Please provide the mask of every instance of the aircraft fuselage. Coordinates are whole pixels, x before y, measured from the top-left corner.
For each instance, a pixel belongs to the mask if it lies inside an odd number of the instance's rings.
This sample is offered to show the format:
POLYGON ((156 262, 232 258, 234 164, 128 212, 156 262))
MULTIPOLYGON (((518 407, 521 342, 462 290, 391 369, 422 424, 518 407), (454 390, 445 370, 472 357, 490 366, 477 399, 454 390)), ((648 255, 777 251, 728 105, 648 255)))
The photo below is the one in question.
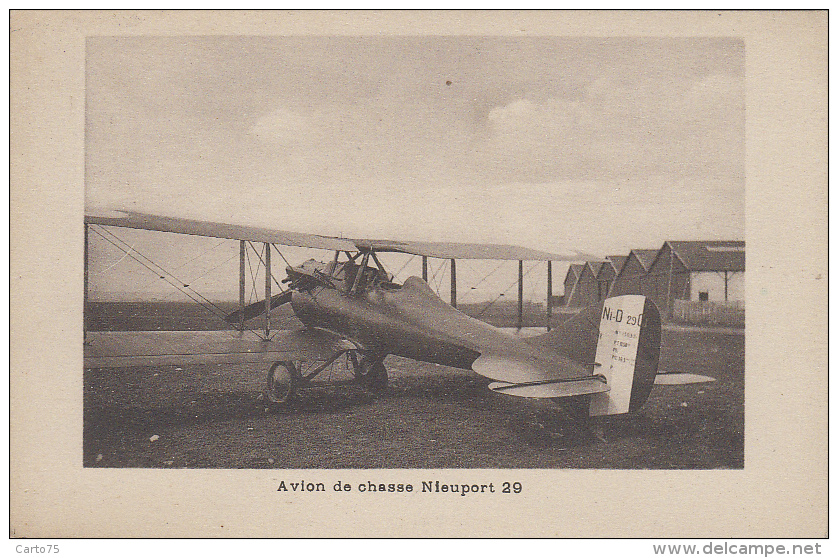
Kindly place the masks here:
POLYGON ((392 284, 376 285, 356 294, 349 294, 333 288, 317 287, 308 291, 295 291, 292 297, 292 306, 297 316, 306 326, 326 329, 346 337, 373 354, 393 354, 417 360, 468 369, 485 347, 493 347, 506 353, 525 354, 538 359, 538 349, 488 324, 465 315, 440 299, 423 280, 417 277, 409 277, 402 286, 392 284))

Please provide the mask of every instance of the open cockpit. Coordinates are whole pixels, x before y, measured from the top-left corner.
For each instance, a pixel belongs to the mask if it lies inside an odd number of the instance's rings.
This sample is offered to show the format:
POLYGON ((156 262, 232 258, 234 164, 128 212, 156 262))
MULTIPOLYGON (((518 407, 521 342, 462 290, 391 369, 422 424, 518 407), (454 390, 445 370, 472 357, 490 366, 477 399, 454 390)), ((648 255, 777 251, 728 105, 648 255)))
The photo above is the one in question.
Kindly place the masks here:
POLYGON ((373 250, 353 253, 337 251, 333 260, 327 263, 321 262, 311 259, 296 267, 287 267, 288 277, 283 282, 288 283, 290 287, 299 290, 306 290, 318 287, 333 288, 347 294, 360 294, 372 289, 379 289, 391 291, 400 289, 403 285, 393 282, 394 276, 386 271, 373 250))

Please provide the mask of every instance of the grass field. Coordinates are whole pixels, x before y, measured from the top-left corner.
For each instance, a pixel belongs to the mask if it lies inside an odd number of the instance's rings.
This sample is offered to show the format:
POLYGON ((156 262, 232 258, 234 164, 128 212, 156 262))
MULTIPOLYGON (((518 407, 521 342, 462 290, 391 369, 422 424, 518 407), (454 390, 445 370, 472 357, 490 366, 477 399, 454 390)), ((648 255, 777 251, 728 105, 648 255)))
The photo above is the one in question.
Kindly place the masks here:
POLYGON ((91 467, 300 468, 584 468, 675 469, 738 468, 744 467, 744 336, 740 331, 669 329, 664 330, 660 368, 664 370, 705 374, 717 378, 718 382, 680 386, 656 386, 645 406, 636 414, 606 418, 603 422, 604 442, 595 438, 587 426, 574 421, 553 404, 496 394, 485 388, 490 381, 470 372, 388 356, 386 364, 390 372, 390 385, 383 394, 371 394, 356 384, 337 386, 320 385, 303 391, 298 399, 282 410, 268 412, 261 395, 266 370, 256 365, 209 365, 91 369, 84 372, 84 466, 91 467))

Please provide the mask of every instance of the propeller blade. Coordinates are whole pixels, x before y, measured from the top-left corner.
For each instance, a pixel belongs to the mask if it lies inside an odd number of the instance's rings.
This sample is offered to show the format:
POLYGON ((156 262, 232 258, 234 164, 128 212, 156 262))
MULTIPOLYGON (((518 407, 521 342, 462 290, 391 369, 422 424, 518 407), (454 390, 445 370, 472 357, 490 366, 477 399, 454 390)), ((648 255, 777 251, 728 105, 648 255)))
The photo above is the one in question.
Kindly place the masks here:
MULTIPOLYGON (((230 314, 224 318, 227 323, 234 324, 252 319, 264 313, 265 309, 265 301, 259 301, 242 308, 230 314)), ((270 304, 271 309, 275 308, 291 301, 292 291, 288 290, 271 297, 270 304)))

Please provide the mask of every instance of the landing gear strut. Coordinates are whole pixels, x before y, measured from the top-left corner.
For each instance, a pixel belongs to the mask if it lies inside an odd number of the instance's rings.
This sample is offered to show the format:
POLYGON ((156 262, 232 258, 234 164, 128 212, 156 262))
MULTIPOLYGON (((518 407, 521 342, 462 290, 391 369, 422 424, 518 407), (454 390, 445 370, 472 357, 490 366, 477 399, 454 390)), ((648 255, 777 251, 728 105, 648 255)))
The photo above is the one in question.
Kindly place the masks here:
POLYGON ((300 388, 307 385, 319 374, 330 367, 330 377, 335 367, 345 370, 344 366, 350 367, 357 381, 366 389, 373 392, 382 392, 388 385, 388 374, 383 362, 385 356, 368 354, 361 357, 359 362, 359 351, 352 349, 337 352, 330 358, 321 364, 316 360, 279 361, 273 363, 268 371, 265 397, 271 407, 280 407, 289 403, 297 394, 300 388), (346 355, 346 360, 337 361, 342 355, 346 355))

